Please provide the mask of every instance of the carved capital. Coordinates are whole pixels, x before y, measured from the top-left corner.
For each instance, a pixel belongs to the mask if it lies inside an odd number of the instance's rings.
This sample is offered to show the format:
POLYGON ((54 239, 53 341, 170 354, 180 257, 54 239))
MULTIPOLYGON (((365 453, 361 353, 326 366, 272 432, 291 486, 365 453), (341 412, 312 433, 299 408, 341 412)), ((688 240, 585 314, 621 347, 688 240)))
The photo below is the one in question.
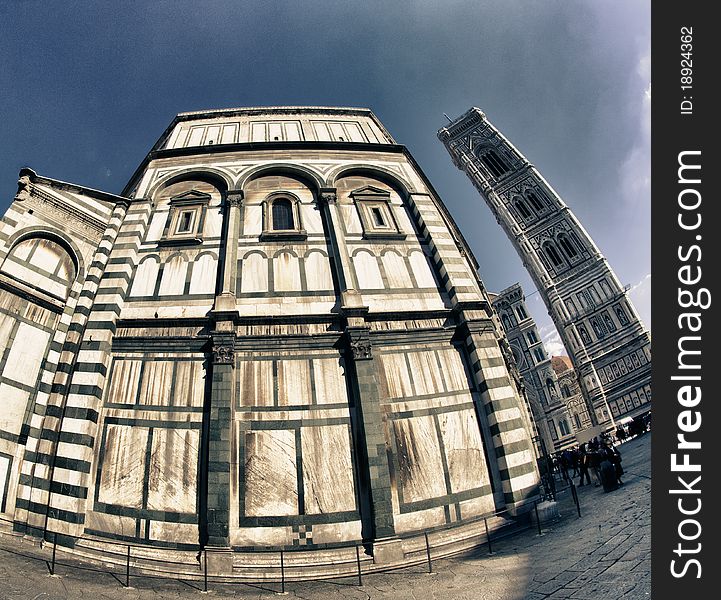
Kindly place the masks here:
POLYGON ((348 339, 348 343, 352 356, 354 360, 369 360, 373 358, 372 353, 372 349, 369 337, 368 330, 364 329, 358 330, 352 330, 348 329, 346 333, 348 339))
POLYGON ((234 345, 232 340, 223 339, 214 341, 213 346, 213 364, 227 364, 234 365, 234 345))
POLYGON ((319 205, 328 204, 335 204, 337 201, 337 194, 335 188, 322 188, 319 193, 317 201, 319 205))
POLYGON ((238 207, 242 206, 242 202, 244 197, 244 194, 242 190, 231 190, 226 193, 226 201, 230 207, 238 207))

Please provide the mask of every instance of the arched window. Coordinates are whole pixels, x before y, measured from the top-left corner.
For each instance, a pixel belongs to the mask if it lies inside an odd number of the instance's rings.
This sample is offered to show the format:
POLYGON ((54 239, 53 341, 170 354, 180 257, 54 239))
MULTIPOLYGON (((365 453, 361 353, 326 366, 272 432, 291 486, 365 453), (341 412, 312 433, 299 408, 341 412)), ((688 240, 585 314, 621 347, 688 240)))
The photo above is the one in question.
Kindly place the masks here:
POLYGON ((608 314, 604 312, 603 315, 603 319, 606 326, 610 332, 616 331, 616 327, 611 318, 608 314))
POLYGON ((516 311, 520 320, 523 320, 527 318, 527 314, 523 306, 519 305, 516 307, 516 311))
POLYGON ((560 266, 563 264, 563 260, 555 247, 552 243, 548 242, 544 245, 544 249, 549 258, 554 266, 560 266))
POLYGON ((530 190, 526 192, 526 197, 531 205, 537 212, 541 212, 544 208, 543 204, 539 199, 534 192, 530 190))
POLYGON ((557 395, 556 389, 554 383, 551 378, 547 378, 546 381, 546 386, 550 398, 555 398, 557 395))
POLYGON ((578 252, 569 238, 564 234, 560 234, 557 239, 560 246, 568 258, 571 259, 577 256, 578 252))
POLYGON ((584 344, 588 344, 591 342, 590 337, 585 327, 586 326, 580 325, 578 328, 579 334, 584 344))
POLYGON ((570 388, 567 384, 563 384, 562 387, 562 394, 564 398, 568 398, 571 397, 571 393, 570 388))
POLYGON ((523 218, 526 219, 530 218, 532 215, 530 211, 523 200, 517 199, 515 203, 516 208, 523 218))
POLYGON ((502 322, 503 326, 507 333, 511 328, 511 323, 509 318, 508 315, 504 314, 502 316, 502 322))
POLYGON ((272 206, 272 229, 275 231, 285 231, 295 229, 292 202, 286 198, 278 198, 273 201, 272 206))
POLYGON ((559 427, 561 434, 565 436, 570 434, 570 430, 566 420, 564 419, 563 419, 559 421, 559 427))
POLYGON ((486 152, 480 157, 482 161, 492 174, 497 177, 509 171, 510 167, 502 157, 497 154, 495 150, 491 149, 486 152))

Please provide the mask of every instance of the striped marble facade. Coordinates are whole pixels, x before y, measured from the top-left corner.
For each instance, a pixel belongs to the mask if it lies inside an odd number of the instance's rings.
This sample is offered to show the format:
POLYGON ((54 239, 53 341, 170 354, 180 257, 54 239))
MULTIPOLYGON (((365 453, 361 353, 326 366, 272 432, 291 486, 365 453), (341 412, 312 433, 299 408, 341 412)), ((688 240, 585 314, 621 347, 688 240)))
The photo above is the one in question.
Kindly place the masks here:
POLYGON ((520 511, 537 497, 538 475, 530 442, 528 414, 503 344, 503 335, 462 234, 408 151, 396 143, 369 109, 291 108, 215 110, 177 115, 119 196, 20 171, 19 192, 0 225, 0 381, 5 405, 0 416, 0 480, 2 515, 31 536, 53 531, 69 547, 82 535, 173 548, 331 547, 360 542, 373 546, 378 558, 401 536, 467 522, 501 510, 520 511))

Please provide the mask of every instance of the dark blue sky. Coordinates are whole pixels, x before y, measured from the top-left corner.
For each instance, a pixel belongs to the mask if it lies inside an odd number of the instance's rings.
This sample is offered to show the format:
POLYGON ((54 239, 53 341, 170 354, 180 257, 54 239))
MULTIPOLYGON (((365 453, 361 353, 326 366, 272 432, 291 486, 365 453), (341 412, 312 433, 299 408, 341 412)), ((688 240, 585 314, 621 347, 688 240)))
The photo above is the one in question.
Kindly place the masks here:
POLYGON ((489 290, 499 290, 519 280, 550 351, 557 353, 558 345, 549 318, 516 254, 469 181, 453 165, 435 133, 445 123, 444 111, 452 118, 477 105, 537 167, 578 216, 624 284, 634 286, 632 297, 645 323, 650 325, 650 0, 530 0, 303 1, 121 1, 45 2, 4 0, 0 5, 0 208, 3 212, 14 196, 18 171, 26 165, 43 175, 117 193, 176 113, 211 108, 275 105, 370 106, 399 143, 407 145, 460 225, 481 266, 481 275, 489 290))

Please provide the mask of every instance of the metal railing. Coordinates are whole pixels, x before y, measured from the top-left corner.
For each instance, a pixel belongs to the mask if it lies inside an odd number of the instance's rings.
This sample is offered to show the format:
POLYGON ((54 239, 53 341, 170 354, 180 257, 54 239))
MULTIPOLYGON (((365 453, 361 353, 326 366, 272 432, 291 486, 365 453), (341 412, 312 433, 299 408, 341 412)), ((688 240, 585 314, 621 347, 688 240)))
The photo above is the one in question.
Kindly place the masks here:
MULTIPOLYGON (((290 568, 285 558, 304 550, 304 558, 310 558, 315 551, 302 546, 295 550, 260 548, 251 552, 233 553, 245 555, 257 554, 264 557, 276 555, 278 560, 232 567, 231 575, 208 574, 208 556, 214 551, 199 546, 193 563, 146 555, 149 551, 156 550, 155 546, 125 543, 99 538, 76 537, 0 517, 0 521, 11 524, 15 534, 35 535, 41 538, 40 547, 52 542, 51 559, 35 556, 31 557, 45 561, 51 575, 56 575, 58 565, 72 569, 98 570, 97 564, 91 567, 73 562, 58 561, 58 537, 74 540, 72 553, 79 558, 103 562, 106 570, 109 564, 123 571, 107 571, 124 587, 129 588, 131 579, 177 579, 185 583, 202 581, 202 591, 207 592, 211 583, 222 584, 280 584, 280 592, 284 594, 287 583, 305 581, 356 578, 359 586, 363 586, 363 578, 372 574, 389 572, 424 565, 428 573, 433 573, 433 561, 469 552, 486 544, 489 556, 493 554, 492 542, 535 527, 538 535, 542 535, 542 525, 538 509, 538 501, 534 501, 532 509, 507 521, 496 529, 489 527, 489 519, 509 517, 507 509, 464 523, 470 526, 483 520, 483 531, 461 538, 442 539, 450 528, 443 528, 399 535, 400 540, 424 537, 419 549, 405 551, 403 563, 388 565, 377 565, 368 555, 364 565, 362 544, 326 546, 319 551, 350 551, 344 559, 327 562, 293 562, 290 568), (308 570, 329 569, 316 575, 308 575, 308 570)), ((569 486, 558 491, 569 489, 580 519, 581 514, 577 491, 572 481, 569 486)))

